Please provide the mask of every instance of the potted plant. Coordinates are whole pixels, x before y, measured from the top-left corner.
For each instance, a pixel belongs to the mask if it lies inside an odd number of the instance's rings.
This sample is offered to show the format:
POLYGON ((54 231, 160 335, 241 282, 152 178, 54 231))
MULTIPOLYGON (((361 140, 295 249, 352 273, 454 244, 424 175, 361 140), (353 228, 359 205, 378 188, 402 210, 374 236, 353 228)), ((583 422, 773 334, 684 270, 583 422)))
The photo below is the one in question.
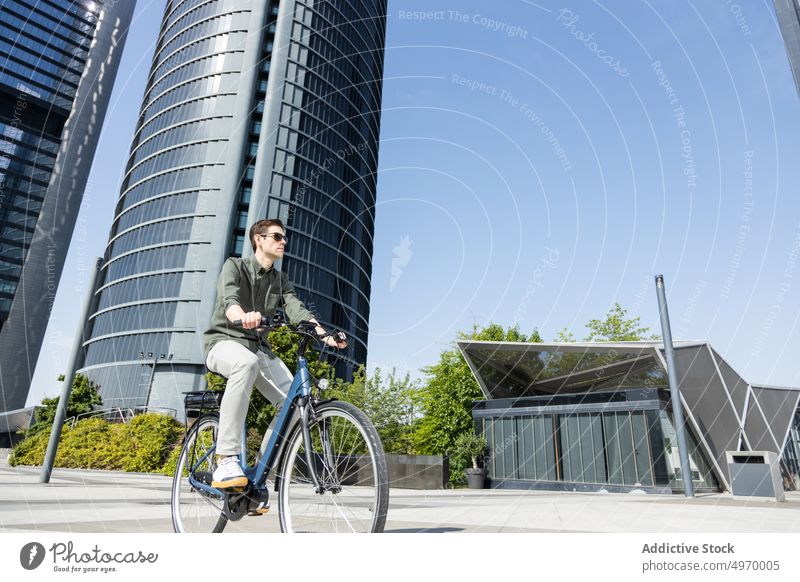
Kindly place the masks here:
POLYGON ((469 489, 482 489, 484 485, 486 470, 478 465, 478 461, 484 457, 487 447, 487 441, 483 435, 479 435, 469 431, 458 436, 455 442, 455 447, 458 454, 463 458, 471 460, 472 466, 467 468, 464 472, 467 478, 469 489))

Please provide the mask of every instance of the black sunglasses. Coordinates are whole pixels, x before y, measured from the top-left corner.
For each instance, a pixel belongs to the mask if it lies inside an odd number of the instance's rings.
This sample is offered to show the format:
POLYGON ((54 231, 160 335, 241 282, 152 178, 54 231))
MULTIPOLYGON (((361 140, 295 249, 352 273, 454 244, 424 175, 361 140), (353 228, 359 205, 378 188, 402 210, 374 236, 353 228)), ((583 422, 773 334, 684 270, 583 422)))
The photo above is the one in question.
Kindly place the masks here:
POLYGON ((259 236, 271 238, 277 242, 285 241, 288 242, 288 239, 286 235, 279 233, 269 233, 263 234, 259 233, 258 232, 259 236))

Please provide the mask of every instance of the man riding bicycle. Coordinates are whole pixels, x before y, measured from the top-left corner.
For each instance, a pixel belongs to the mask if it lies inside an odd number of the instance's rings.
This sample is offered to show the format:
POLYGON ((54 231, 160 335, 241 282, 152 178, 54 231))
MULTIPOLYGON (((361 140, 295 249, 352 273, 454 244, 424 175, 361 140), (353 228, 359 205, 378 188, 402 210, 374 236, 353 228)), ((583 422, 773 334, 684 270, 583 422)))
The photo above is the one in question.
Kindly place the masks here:
MULTIPOLYGON (((239 488, 247 485, 247 479, 240 467, 238 456, 242 453, 241 432, 245 420, 253 384, 279 410, 290 389, 293 377, 284 363, 276 356, 258 333, 264 315, 274 313, 276 309, 282 308, 290 322, 309 321, 315 324, 318 336, 327 333, 298 298, 286 274, 274 268, 274 262, 283 257, 287 240, 283 223, 278 219, 267 219, 255 223, 250 229, 249 236, 254 253, 250 258, 228 258, 224 264, 217 283, 217 298, 210 327, 204 334, 204 352, 208 369, 227 378, 227 384, 220 408, 217 454, 218 465, 212 476, 212 486, 220 489, 239 488), (241 326, 233 325, 237 320, 241 320, 241 326)), ((346 338, 341 333, 339 341, 329 336, 324 339, 327 345, 341 349, 347 346, 346 338)))

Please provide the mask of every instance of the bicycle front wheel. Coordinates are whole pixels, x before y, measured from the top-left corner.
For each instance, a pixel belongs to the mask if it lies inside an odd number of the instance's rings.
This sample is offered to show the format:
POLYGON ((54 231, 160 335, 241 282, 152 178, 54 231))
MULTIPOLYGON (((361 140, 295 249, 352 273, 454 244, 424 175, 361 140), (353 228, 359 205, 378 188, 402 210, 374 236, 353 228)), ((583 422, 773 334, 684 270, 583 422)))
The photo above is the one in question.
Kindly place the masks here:
POLYGON ((281 529, 285 532, 319 532, 336 533, 359 532, 382 532, 385 523, 389 497, 388 472, 382 445, 376 430, 367 417, 358 409, 349 403, 335 401, 319 406, 309 420, 311 447, 309 464, 300 421, 296 423, 290 434, 280 468, 279 513, 281 529), (317 492, 311 476, 310 470, 314 470, 323 489, 317 492))
POLYGON ((196 482, 203 483, 210 486, 212 473, 216 467, 216 457, 214 453, 218 434, 219 418, 217 414, 205 414, 200 417, 188 433, 178 459, 173 479, 171 502, 172 521, 175 533, 221 533, 228 521, 224 514, 222 500, 216 498, 197 487, 193 486, 189 479, 190 473, 196 482))

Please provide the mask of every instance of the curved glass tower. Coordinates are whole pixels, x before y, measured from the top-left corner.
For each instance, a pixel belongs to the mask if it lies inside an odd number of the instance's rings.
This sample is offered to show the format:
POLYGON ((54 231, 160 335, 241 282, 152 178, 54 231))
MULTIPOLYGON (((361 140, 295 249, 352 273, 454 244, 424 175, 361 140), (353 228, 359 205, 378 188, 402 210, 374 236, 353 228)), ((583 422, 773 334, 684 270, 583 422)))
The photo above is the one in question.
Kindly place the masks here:
POLYGON ((105 405, 173 409, 180 415, 182 392, 203 387, 202 334, 210 321, 219 270, 227 257, 250 251, 246 228, 260 218, 279 216, 288 224, 290 246, 282 268, 288 271, 305 303, 325 323, 347 329, 357 347, 344 372, 365 361, 385 22, 385 1, 317 2, 309 0, 172 0, 167 6, 111 231, 82 371, 100 386, 105 405))

